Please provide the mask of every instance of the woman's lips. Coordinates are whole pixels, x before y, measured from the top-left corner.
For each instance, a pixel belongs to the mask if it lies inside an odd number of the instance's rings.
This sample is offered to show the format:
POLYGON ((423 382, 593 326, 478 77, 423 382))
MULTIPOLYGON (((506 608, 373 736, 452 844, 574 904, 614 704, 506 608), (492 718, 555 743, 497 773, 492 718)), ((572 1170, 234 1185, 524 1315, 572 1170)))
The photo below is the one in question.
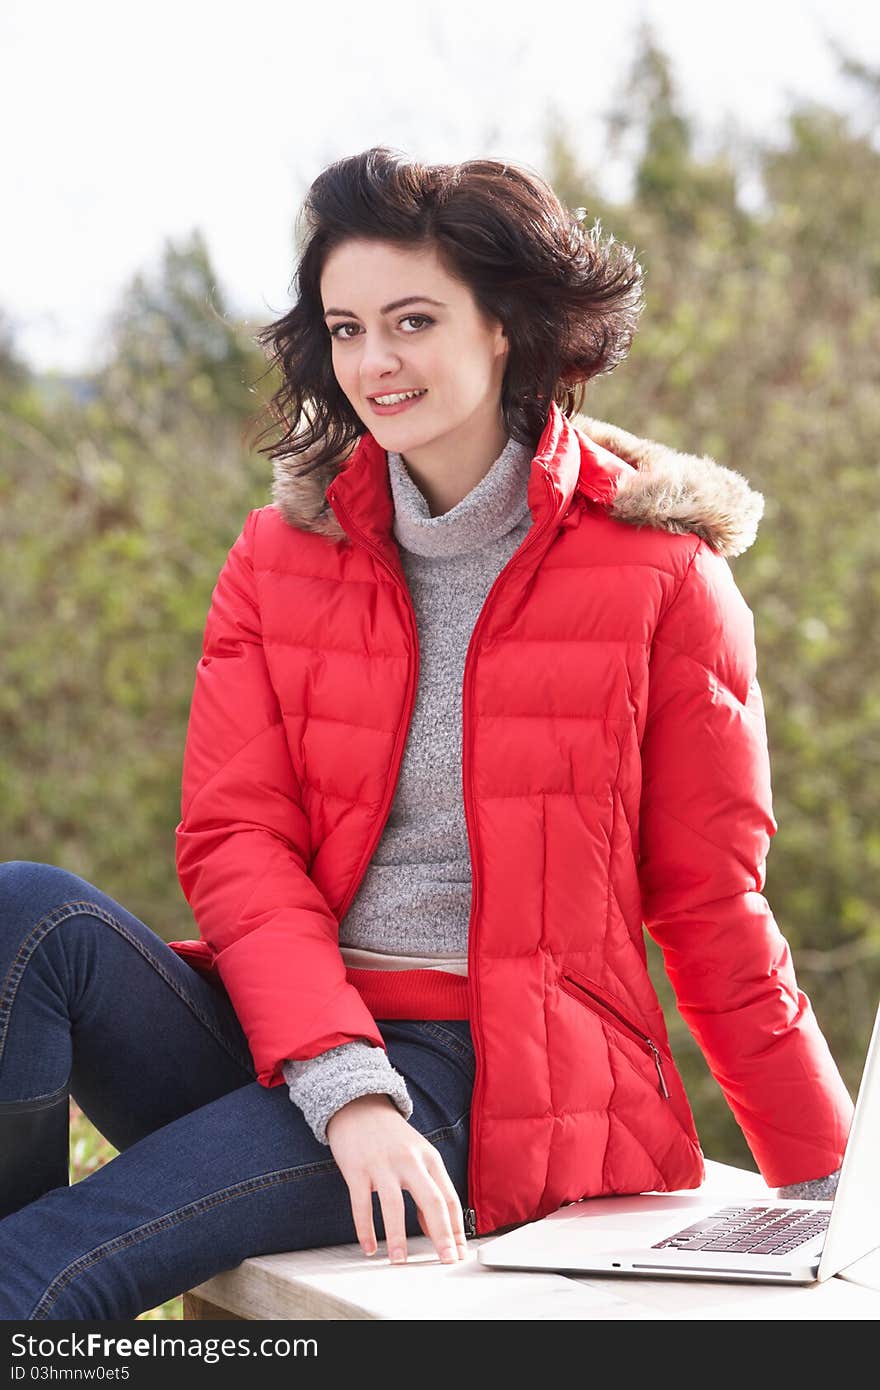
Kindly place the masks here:
POLYGON ((391 405, 380 405, 377 401, 370 399, 370 405, 377 414, 382 415, 391 415, 399 413, 419 403, 427 392, 427 388, 422 395, 410 398, 401 402, 391 405))

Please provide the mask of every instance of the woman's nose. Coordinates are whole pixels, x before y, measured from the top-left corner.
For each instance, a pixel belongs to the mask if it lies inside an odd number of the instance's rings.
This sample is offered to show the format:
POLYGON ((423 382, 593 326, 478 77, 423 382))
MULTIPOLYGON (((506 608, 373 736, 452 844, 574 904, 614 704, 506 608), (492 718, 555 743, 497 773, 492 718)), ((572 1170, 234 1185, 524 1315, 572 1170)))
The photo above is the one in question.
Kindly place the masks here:
POLYGON ((389 345, 383 345, 378 339, 365 344, 361 356, 360 375, 367 391, 385 375, 397 375, 401 367, 400 355, 389 345))

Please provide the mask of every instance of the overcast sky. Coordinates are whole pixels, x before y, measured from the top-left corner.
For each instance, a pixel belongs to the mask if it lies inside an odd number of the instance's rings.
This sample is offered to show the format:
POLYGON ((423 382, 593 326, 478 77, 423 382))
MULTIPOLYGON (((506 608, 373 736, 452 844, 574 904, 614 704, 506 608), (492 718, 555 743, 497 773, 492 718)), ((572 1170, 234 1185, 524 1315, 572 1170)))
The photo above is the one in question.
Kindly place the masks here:
MULTIPOLYGON (((838 77, 829 37, 861 60, 880 67, 880 33, 876 5, 854 0, 742 0, 721 7, 688 0, 565 0, 513 7, 508 0, 444 0, 442 9, 422 11, 412 0, 386 0, 379 6, 340 0, 308 8, 291 0, 260 0, 247 6, 222 0, 158 0, 139 6, 114 0, 6 0, 0 10, 0 105, 5 213, 0 224, 0 309, 11 320, 18 349, 37 369, 86 370, 99 359, 106 318, 133 272, 156 270, 164 240, 202 229, 231 309, 257 326, 289 307, 293 222, 309 182, 331 160, 382 142, 429 161, 503 156, 541 170, 546 116, 552 110, 576 139, 584 166, 597 167, 603 117, 626 74, 639 21, 647 18, 672 61, 685 107, 710 139, 732 120, 747 133, 774 134, 793 100, 813 97, 863 116, 857 89, 838 77)), ((622 191, 620 170, 602 169, 604 191, 622 191)))

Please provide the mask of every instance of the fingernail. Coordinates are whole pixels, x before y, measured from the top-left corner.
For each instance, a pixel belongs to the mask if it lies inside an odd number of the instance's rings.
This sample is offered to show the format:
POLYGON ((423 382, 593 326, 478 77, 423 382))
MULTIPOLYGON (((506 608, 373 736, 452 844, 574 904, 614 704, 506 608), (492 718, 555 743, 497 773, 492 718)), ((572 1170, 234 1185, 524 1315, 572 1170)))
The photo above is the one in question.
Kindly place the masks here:
POLYGON ((367 1247, 363 1247, 365 1255, 368 1257, 373 1256, 376 1252, 376 1246, 371 1246, 367 1247))
POLYGON ((400 1249, 394 1249, 391 1254, 391 1262, 398 1263, 406 1262, 406 1255, 404 1251, 400 1249))
POLYGON ((458 1257, 458 1253, 454 1245, 446 1245, 441 1248, 441 1258, 444 1260, 453 1261, 457 1261, 458 1257))

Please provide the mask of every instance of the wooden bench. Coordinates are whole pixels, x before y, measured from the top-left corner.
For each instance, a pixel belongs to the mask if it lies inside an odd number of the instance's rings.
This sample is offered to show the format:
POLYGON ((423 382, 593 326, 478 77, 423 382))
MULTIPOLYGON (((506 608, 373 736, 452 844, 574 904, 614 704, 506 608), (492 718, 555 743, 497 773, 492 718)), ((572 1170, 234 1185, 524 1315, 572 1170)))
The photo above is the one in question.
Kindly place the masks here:
MULTIPOLYGON (((428 1237, 407 1237, 408 1263, 392 1266, 381 1243, 377 1254, 368 1260, 357 1243, 250 1258, 183 1295, 183 1316, 187 1319, 284 1320, 364 1320, 371 1319, 424 1320, 427 1307, 433 1320, 536 1319, 855 1319, 876 1320, 880 1315, 880 1250, 822 1285, 795 1287, 606 1276, 573 1276, 551 1273, 488 1269, 478 1263, 475 1250, 492 1236, 469 1239, 467 1259, 452 1265, 442 1265, 428 1237)), ((707 1181, 698 1193, 681 1193, 700 1201, 707 1195, 720 1204, 740 1196, 765 1197, 773 1195, 756 1173, 707 1160, 707 1181)))

